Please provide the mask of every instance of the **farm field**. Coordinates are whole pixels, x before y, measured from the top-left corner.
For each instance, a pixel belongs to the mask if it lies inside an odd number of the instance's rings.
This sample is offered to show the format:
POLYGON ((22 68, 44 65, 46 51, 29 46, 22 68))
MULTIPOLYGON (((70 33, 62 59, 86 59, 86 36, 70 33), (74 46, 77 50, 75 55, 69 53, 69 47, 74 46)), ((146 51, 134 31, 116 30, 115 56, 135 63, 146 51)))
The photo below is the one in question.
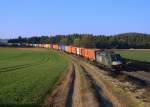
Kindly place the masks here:
POLYGON ((140 61, 145 62, 150 62, 150 50, 117 50, 116 53, 118 53, 123 57, 128 59, 140 61))
POLYGON ((13 107, 24 106, 31 107, 35 106, 36 107, 40 106, 43 102, 43 100, 48 92, 52 90, 61 74, 66 70, 67 64, 67 60, 60 55, 50 50, 45 49, 29 48, 0 48, 0 107, 5 107, 9 106, 13 107))

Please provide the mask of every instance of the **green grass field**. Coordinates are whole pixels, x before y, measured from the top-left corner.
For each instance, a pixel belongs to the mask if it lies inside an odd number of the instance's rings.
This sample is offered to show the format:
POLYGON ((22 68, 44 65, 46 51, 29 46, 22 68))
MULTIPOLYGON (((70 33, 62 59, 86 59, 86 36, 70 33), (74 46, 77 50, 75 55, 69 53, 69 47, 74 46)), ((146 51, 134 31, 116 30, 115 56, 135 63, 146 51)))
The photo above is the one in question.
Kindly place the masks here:
POLYGON ((2 106, 3 107, 8 106, 13 107, 11 106, 18 107, 22 106, 25 107, 34 106, 36 107, 41 105, 48 91, 52 90, 55 84, 62 73, 66 70, 67 64, 67 60, 58 54, 52 51, 45 49, 39 49, 33 48, 35 49, 29 48, 0 48, 0 107, 2 106))
POLYGON ((119 53, 122 57, 133 60, 141 61, 146 62, 150 62, 150 50, 117 50, 116 53, 119 53))

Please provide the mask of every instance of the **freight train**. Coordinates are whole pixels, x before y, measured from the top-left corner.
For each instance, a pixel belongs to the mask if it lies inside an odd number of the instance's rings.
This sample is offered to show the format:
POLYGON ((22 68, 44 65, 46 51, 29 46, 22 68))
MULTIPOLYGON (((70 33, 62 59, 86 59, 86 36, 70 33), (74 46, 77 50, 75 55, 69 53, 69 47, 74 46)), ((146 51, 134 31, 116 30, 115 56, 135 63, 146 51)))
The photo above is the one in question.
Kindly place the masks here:
POLYGON ((77 55, 85 58, 91 61, 95 62, 100 65, 110 69, 112 70, 121 69, 123 66, 123 61, 120 55, 113 52, 107 50, 97 49, 81 48, 82 47, 69 46, 54 44, 29 44, 23 43, 25 44, 18 44, 18 46, 24 45, 22 46, 32 47, 43 48, 52 49, 65 52, 71 54, 77 55))

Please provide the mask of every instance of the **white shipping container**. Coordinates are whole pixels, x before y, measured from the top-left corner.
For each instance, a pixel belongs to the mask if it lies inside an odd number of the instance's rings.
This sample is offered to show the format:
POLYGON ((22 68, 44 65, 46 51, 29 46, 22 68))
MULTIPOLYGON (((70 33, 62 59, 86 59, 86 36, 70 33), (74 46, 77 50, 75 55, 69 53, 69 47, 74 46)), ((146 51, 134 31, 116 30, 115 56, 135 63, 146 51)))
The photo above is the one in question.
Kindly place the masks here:
POLYGON ((65 51, 65 47, 66 46, 62 45, 62 51, 65 51))
POLYGON ((34 47, 38 47, 38 44, 34 44, 34 47))
POLYGON ((77 55, 81 54, 80 53, 80 48, 77 47, 77 55))
POLYGON ((43 44, 44 48, 47 48, 47 44, 43 44))
POLYGON ((65 52, 68 52, 68 46, 65 46, 65 52))
POLYGON ((50 48, 50 44, 46 44, 46 47, 44 48, 50 48))

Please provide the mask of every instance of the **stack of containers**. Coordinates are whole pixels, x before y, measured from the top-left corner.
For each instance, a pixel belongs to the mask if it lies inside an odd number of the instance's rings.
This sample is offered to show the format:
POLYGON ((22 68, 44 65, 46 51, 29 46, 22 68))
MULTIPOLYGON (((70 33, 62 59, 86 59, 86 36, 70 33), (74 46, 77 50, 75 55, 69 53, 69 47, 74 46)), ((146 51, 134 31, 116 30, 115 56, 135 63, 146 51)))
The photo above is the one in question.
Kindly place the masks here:
POLYGON ((79 48, 79 55, 84 57, 85 56, 85 52, 84 49, 86 48, 79 48))
POLYGON ((49 43, 49 49, 53 48, 52 47, 51 43, 50 45, 49 43))
MULTIPOLYGON (((29 46, 32 47, 33 46, 30 42, 29 46)), ((18 45, 19 47, 19 42, 18 45)))
POLYGON ((80 55, 80 48, 78 46, 76 50, 77 50, 77 55, 80 55))
POLYGON ((65 52, 70 53, 72 52, 72 46, 65 46, 65 52))
POLYGON ((43 44, 43 48, 46 48, 48 46, 45 44, 43 44))
POLYGON ((88 59, 88 50, 90 49, 85 48, 84 51, 84 57, 88 59))
POLYGON ((35 44, 35 47, 38 47, 38 44, 35 44))
POLYGON ((39 44, 39 48, 42 48, 42 44, 39 44))
POLYGON ((46 44, 42 44, 42 48, 44 48, 44 45, 46 44))
POLYGON ((61 45, 59 43, 58 48, 60 51, 61 49, 61 45))
POLYGON ((33 47, 35 47, 35 44, 32 44, 33 47))
POLYGON ((38 44, 33 44, 33 47, 36 47, 37 45, 38 44))
POLYGON ((72 53, 72 46, 68 46, 68 53, 72 53))
POLYGON ((40 44, 37 44, 38 49, 40 46, 40 44))
POLYGON ((66 46, 62 45, 62 51, 65 51, 65 47, 66 46))
POLYGON ((29 42, 27 45, 28 46, 30 46, 29 42))
POLYGON ((45 44, 44 48, 50 48, 50 44, 45 44))
POLYGON ((59 45, 59 50, 61 51, 65 51, 65 46, 60 44, 59 45))
POLYGON ((95 61, 96 59, 96 53, 100 51, 99 49, 88 49, 88 53, 87 58, 92 61, 95 61))
POLYGON ((53 43, 53 49, 58 50, 59 48, 60 47, 56 44, 54 45, 53 43))
POLYGON ((58 46, 60 51, 61 49, 62 51, 62 45, 60 44, 58 46))
MULTIPOLYGON (((21 46, 21 44, 19 43, 17 43, 17 46, 21 46)), ((32 45, 31 44, 31 46, 32 46, 32 45)))
POLYGON ((73 54, 77 54, 77 47, 72 46, 71 49, 71 53, 73 54))
POLYGON ((51 44, 48 44, 48 48, 50 49, 51 48, 51 44))
POLYGON ((49 48, 49 44, 46 44, 46 48, 49 48))
POLYGON ((68 48, 68 46, 65 46, 65 52, 67 52, 68 48))

